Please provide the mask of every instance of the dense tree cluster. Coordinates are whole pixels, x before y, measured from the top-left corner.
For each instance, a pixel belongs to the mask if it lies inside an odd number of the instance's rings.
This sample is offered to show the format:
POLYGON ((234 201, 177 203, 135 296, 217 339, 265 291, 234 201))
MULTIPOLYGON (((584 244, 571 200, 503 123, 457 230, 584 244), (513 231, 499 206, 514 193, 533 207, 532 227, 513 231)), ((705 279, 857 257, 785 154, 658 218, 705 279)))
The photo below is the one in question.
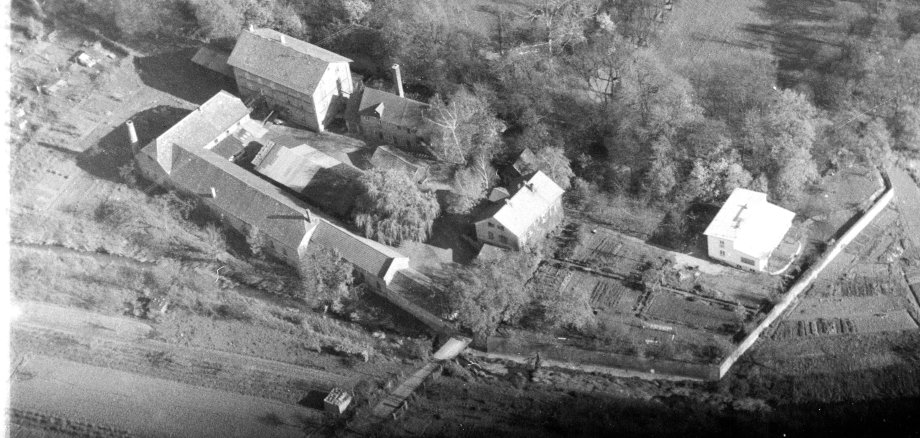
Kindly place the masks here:
POLYGON ((355 224, 363 230, 365 236, 389 245, 397 245, 406 240, 422 241, 426 240, 440 209, 434 194, 420 189, 406 172, 398 170, 373 170, 364 174, 359 181, 361 190, 353 213, 355 224))
POLYGON ((455 267, 446 290, 451 309, 457 312, 461 324, 472 331, 480 339, 492 334, 499 324, 514 322, 519 318, 524 307, 533 300, 529 290, 521 286, 527 281, 534 266, 534 256, 527 251, 510 253, 498 260, 486 261, 476 261, 469 267, 455 267))
POLYGON ((301 275, 304 291, 304 296, 307 301, 337 307, 341 306, 343 299, 350 297, 353 280, 354 267, 342 258, 335 249, 323 248, 318 248, 302 256, 300 266, 301 275))

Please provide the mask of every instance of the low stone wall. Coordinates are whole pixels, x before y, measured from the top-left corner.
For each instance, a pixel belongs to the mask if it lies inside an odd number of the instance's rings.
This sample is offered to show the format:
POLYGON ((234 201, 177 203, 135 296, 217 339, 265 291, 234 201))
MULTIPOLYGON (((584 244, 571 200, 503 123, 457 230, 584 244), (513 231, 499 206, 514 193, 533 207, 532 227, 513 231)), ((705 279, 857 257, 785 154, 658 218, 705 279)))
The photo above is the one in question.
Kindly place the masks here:
POLYGON ((801 293, 808 289, 821 272, 872 222, 879 213, 887 207, 895 194, 886 173, 881 173, 885 184, 885 190, 875 202, 840 238, 815 264, 806 271, 786 293, 780 302, 774 306, 766 317, 738 346, 720 365, 717 378, 721 379, 741 356, 757 341, 762 332, 780 317, 790 306, 801 293))
POLYGON ((434 331, 440 334, 450 335, 456 332, 455 328, 438 317, 419 306, 411 302, 397 292, 387 290, 379 291, 373 288, 373 291, 391 303, 412 315, 434 331))
POLYGON ((564 368, 595 372, 605 369, 628 370, 651 375, 664 375, 703 380, 714 380, 719 378, 719 367, 715 364, 704 364, 661 359, 651 359, 602 351, 586 349, 570 345, 554 338, 533 333, 512 332, 504 336, 492 336, 487 340, 486 353, 525 360, 534 358, 538 352, 545 363, 564 368))

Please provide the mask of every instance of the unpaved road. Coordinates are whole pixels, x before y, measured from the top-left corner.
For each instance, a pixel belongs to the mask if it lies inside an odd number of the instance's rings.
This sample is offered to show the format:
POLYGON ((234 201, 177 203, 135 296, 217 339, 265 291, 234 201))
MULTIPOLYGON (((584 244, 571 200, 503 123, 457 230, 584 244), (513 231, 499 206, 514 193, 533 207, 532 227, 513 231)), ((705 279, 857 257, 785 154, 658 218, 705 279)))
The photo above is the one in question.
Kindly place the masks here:
POLYGON ((79 419, 88 423, 116 425, 121 429, 138 436, 213 437, 286 437, 303 436, 304 427, 311 429, 322 420, 320 412, 301 407, 234 393, 203 388, 165 380, 38 355, 24 358, 11 382, 11 403, 14 408, 45 413, 53 416, 79 419))
POLYGON ((103 315, 88 311, 35 302, 16 302, 22 314, 13 322, 13 347, 17 354, 38 354, 75 361, 89 365, 97 366, 219 390, 229 391, 295 405, 310 391, 327 391, 335 386, 350 387, 357 377, 227 352, 170 344, 150 338, 155 334, 152 327, 136 319, 103 315))

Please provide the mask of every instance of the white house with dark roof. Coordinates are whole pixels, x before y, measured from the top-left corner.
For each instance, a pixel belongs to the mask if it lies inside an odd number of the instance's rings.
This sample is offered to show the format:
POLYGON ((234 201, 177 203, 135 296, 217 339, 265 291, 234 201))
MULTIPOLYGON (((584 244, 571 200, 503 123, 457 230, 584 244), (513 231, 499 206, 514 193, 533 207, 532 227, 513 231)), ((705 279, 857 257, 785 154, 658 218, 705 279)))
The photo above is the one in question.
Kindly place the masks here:
POLYGON ((270 29, 250 29, 241 33, 227 63, 233 70, 240 93, 244 99, 261 96, 269 105, 278 109, 283 117, 292 122, 319 132, 323 131, 333 118, 344 106, 353 89, 349 64, 351 60, 319 47, 270 29))
POLYGON ((764 271, 773 252, 782 241, 792 225, 795 213, 768 202, 766 194, 737 187, 732 193, 704 232, 708 240, 708 252, 710 257, 741 268, 758 271, 764 271))
POLYGON ((360 132, 369 143, 388 144, 412 153, 427 154, 426 113, 429 107, 427 104, 376 89, 365 87, 362 93, 358 110, 360 132))
POLYGON ((563 189, 542 172, 537 171, 518 186, 512 195, 497 202, 483 214, 483 218, 475 223, 477 238, 482 242, 510 249, 519 250, 527 244, 543 237, 562 222, 564 215, 562 204, 563 189))
POLYGON ((334 249, 346 260, 355 266, 361 276, 369 286, 381 292, 386 291, 399 271, 409 268, 409 259, 392 248, 349 232, 281 188, 230 161, 226 156, 233 151, 218 155, 217 150, 226 149, 229 143, 242 146, 239 139, 252 134, 245 128, 252 125, 248 110, 238 98, 221 91, 135 154, 139 169, 148 179, 197 197, 219 215, 227 224, 244 233, 248 233, 254 228, 266 238, 266 251, 298 267, 302 256, 319 247, 334 249))

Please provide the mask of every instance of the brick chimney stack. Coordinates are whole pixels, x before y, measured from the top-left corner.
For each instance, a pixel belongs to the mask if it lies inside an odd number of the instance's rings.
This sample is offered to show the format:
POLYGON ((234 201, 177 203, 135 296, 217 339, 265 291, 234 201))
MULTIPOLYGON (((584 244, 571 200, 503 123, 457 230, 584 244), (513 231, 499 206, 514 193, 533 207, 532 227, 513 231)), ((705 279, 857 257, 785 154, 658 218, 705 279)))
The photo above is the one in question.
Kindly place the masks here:
POLYGON ((399 97, 404 97, 403 84, 402 84, 400 68, 399 64, 393 64, 391 68, 394 70, 395 80, 394 78, 397 88, 399 97))

